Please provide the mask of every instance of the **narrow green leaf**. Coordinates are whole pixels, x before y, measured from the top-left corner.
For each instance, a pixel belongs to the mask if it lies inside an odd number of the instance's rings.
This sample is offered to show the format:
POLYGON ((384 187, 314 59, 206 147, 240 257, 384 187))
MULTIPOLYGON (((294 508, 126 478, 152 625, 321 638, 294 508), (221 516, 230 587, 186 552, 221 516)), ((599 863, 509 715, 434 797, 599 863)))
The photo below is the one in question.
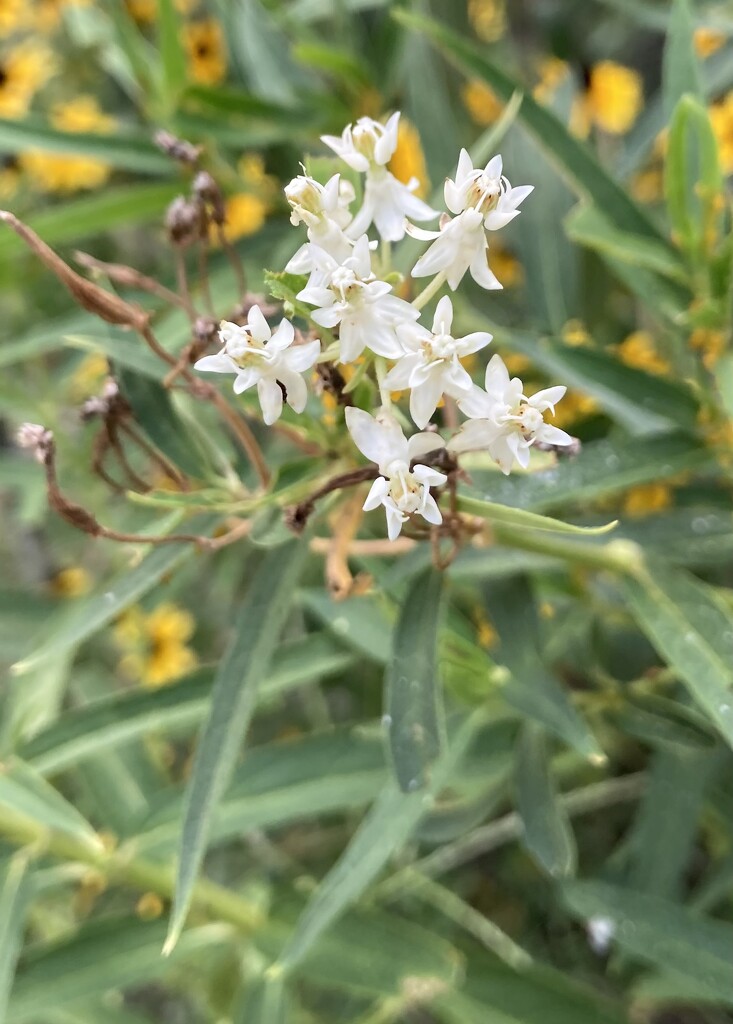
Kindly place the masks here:
POLYGON ((335 602, 320 588, 310 588, 301 592, 301 600, 305 609, 317 617, 318 621, 344 643, 357 652, 380 664, 388 664, 391 654, 392 623, 384 608, 376 597, 358 596, 343 602, 335 602))
MULTIPOLYGON (((22 747, 19 754, 43 774, 52 774, 83 762, 94 756, 152 732, 174 735, 184 734, 204 718, 208 707, 213 670, 202 668, 174 685, 153 690, 145 689, 93 701, 89 704, 69 711, 22 747)), ((258 691, 259 699, 265 701, 303 684, 345 671, 355 662, 352 655, 339 649, 323 635, 315 634, 281 646, 275 653, 272 666, 258 691)))
POLYGON ((505 581, 492 580, 483 587, 482 591, 489 615, 498 635, 499 647, 491 653, 495 660, 509 670, 510 677, 500 691, 505 700, 523 714, 540 723, 592 761, 603 761, 604 756, 589 728, 575 709, 559 680, 546 668, 537 645, 539 629, 533 596, 526 580, 521 577, 505 581))
POLYGON ((642 892, 597 882, 578 882, 565 882, 562 895, 572 913, 585 920, 595 917, 607 917, 616 927, 614 940, 626 952, 640 961, 653 964, 694 984, 696 992, 704 993, 708 999, 721 999, 728 1003, 733 1002, 733 973, 731 969, 731 950, 733 946, 733 925, 704 918, 683 907, 642 892))
POLYGON ((186 80, 186 58, 181 39, 181 20, 173 0, 158 0, 158 15, 159 47, 163 73, 165 102, 168 110, 174 110, 181 90, 186 80))
POLYGON ((610 257, 633 267, 650 270, 687 285, 689 277, 688 271, 679 256, 668 247, 651 238, 631 234, 617 229, 594 206, 580 205, 573 209, 563 224, 570 239, 606 257, 610 257))
MULTIPOLYGON (((72 608, 63 610, 51 617, 30 654, 13 666, 14 673, 22 674, 50 658, 54 658, 88 639, 151 589, 182 562, 193 554, 193 545, 184 543, 172 543, 158 546, 132 570, 120 573, 105 589, 75 602, 72 608)), ((186 532, 206 534, 217 520, 212 516, 202 516, 189 520, 186 525, 186 532)))
POLYGON ((211 710, 197 747, 185 807, 181 838, 176 889, 165 951, 170 952, 179 938, 185 922, 193 887, 205 854, 212 815, 229 782, 255 706, 257 689, 267 670, 289 612, 292 595, 307 554, 307 543, 299 541, 269 550, 251 580, 237 619, 233 639, 218 669, 212 692, 211 710))
MULTIPOLYGON (((320 936, 364 891, 379 873, 393 853, 400 849, 432 804, 422 792, 402 793, 393 782, 389 782, 371 808, 339 860, 321 883, 300 918, 276 966, 288 973, 303 960, 320 936)), ((448 750, 436 766, 428 793, 434 797, 445 784, 454 766, 463 754, 476 731, 480 718, 473 716, 462 724, 448 750)))
MULTIPOLYGON (((62 1009, 109 991, 163 977, 171 970, 160 958, 160 948, 165 932, 164 922, 144 922, 136 918, 107 918, 84 926, 70 937, 36 947, 21 963, 11 997, 8 1018, 9 1024, 42 1019, 48 1014, 50 993, 54 1008, 62 1009)), ((232 939, 232 929, 228 926, 214 924, 188 930, 175 953, 175 962, 194 965, 210 950, 215 950, 232 939)))
POLYGON ((149 349, 145 347, 139 338, 119 331, 110 330, 106 335, 91 336, 82 333, 65 335, 62 339, 56 339, 65 346, 85 352, 93 352, 100 353, 117 365, 157 381, 161 381, 168 369, 167 365, 153 355, 149 349))
POLYGON ((103 848, 95 831, 79 812, 52 786, 47 782, 28 765, 13 756, 0 775, 0 807, 8 823, 18 819, 19 833, 22 837, 25 824, 30 823, 38 828, 38 838, 42 838, 45 829, 63 832, 82 841, 91 849, 98 852, 103 848))
POLYGON ((588 527, 578 526, 521 509, 471 497, 460 495, 457 500, 460 511, 482 517, 492 522, 514 527, 526 528, 555 533, 592 536, 605 534, 615 528, 617 521, 613 521, 599 527, 588 527))
POLYGON ((7 862, 0 878, 0 1020, 5 1020, 17 962, 22 946, 27 904, 29 900, 31 888, 28 877, 29 857, 24 853, 18 853, 7 862))
MULTIPOLYGON (((541 105, 525 92, 518 118, 538 141, 580 195, 590 198, 607 216, 610 222, 620 230, 664 241, 663 237, 652 222, 630 197, 627 191, 604 170, 590 148, 570 135, 564 123, 549 109, 541 105)), ((439 23, 421 15, 396 8, 391 15, 407 28, 425 33, 459 69, 481 79, 489 85, 503 102, 508 102, 517 90, 524 92, 520 85, 486 57, 486 50, 439 23)))
POLYGON ((694 22, 689 0, 673 0, 672 11, 670 16, 662 66, 662 89, 665 115, 669 119, 682 96, 687 93, 702 99, 702 91, 699 64, 694 44, 694 22))
POLYGON ((430 767, 441 752, 444 734, 444 716, 442 686, 438 663, 438 637, 440 626, 443 573, 431 568, 415 577, 403 602, 402 613, 396 628, 392 657, 385 676, 386 691, 385 708, 390 752, 396 778, 401 789, 407 793, 426 785, 430 767))
POLYGON ((625 578, 621 583, 631 609, 639 624, 660 653, 685 683, 693 698, 703 709, 729 745, 733 747, 733 616, 728 606, 718 599, 713 590, 681 570, 655 565, 653 572, 640 579, 625 578))
POLYGON ((530 854, 542 868, 554 877, 563 877, 574 874, 577 861, 577 850, 569 816, 560 802, 552 777, 544 730, 535 724, 527 722, 522 730, 517 750, 516 780, 518 808, 523 824, 523 842, 530 854))
POLYGON ((227 21, 226 27, 228 40, 243 77, 249 82, 253 92, 267 99, 286 104, 294 102, 308 80, 302 71, 289 59, 289 43, 266 6, 259 0, 236 0, 236 3, 221 3, 220 8, 227 21))
POLYGON ((706 108, 690 95, 684 95, 679 101, 672 116, 665 165, 664 180, 668 211, 673 230, 681 246, 699 260, 705 245, 705 235, 721 216, 716 206, 723 189, 723 179, 720 167, 717 141, 706 108))
POLYGON ((268 976, 266 972, 262 977, 257 978, 248 984, 233 1017, 233 1024, 286 1024, 289 1019, 288 996, 283 977, 268 976))
POLYGON ((111 134, 85 133, 70 133, 51 128, 39 119, 29 116, 22 120, 10 120, 0 119, 0 146, 5 152, 16 153, 32 150, 73 155, 81 155, 100 160, 114 167, 130 170, 138 173, 170 176, 174 169, 169 158, 153 145, 146 134, 118 130, 111 134))

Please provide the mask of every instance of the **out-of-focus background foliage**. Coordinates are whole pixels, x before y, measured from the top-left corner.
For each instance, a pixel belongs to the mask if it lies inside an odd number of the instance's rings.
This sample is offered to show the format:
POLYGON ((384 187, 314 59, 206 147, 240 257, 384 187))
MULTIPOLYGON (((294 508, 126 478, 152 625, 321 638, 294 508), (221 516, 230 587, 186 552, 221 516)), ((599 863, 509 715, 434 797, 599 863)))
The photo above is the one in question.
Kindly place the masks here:
MULTIPOLYGON (((227 227, 257 292, 298 246, 281 190, 306 154, 315 170, 326 153, 317 138, 359 117, 404 111, 394 173, 433 195, 465 144, 481 154, 496 138, 511 182, 536 184, 520 218, 491 243, 490 259, 504 292, 467 292, 456 305, 461 325, 494 331, 496 349, 526 382, 570 385, 555 421, 584 443, 579 457, 557 464, 540 455, 529 476, 476 476, 491 500, 588 524, 619 518, 615 538, 642 545, 647 575, 642 583, 615 573, 605 543, 504 538, 461 554, 449 571, 450 599, 439 641, 454 764, 442 767, 428 796, 391 791, 382 735, 382 679, 406 585, 426 562, 420 548, 400 559, 352 558, 365 592, 338 604, 324 585, 322 558, 314 556, 286 597, 292 604, 283 641, 259 685, 258 709, 237 773, 214 815, 204 881, 194 890, 189 923, 173 956, 161 959, 183 803, 196 735, 241 597, 282 538, 267 523, 255 538, 209 557, 175 545, 152 551, 90 539, 48 513, 41 470, 12 440, 23 420, 54 429, 65 488, 120 530, 160 529, 161 509, 120 498, 90 471, 96 429, 78 414, 111 370, 158 388, 145 350, 80 310, 11 232, 0 233, 0 554, 0 661, 3 667, 0 796, 0 1018, 66 1024, 212 1021, 511 1024, 714 1024, 733 1019, 733 724, 733 585, 730 175, 733 171, 733 12, 725 3, 640 0, 105 0, 0 0, 0 200, 72 262, 77 250, 134 267, 175 288, 175 270, 162 225, 167 204, 189 186, 185 172, 152 141, 160 128, 196 143, 226 193, 227 227), (287 943, 288 983, 267 969, 287 943), (323 877, 326 893, 295 923, 323 877)), ((137 386, 148 437, 187 473, 195 457, 191 408, 161 409, 137 386)), ((211 286, 218 304, 232 304, 236 283, 213 239, 211 286)), ((165 313, 158 334, 172 351, 187 340, 183 317, 165 313)), ((313 430, 344 430, 326 395, 313 414, 313 430)), ((139 465, 157 495, 172 490, 171 478, 143 460, 139 465)))

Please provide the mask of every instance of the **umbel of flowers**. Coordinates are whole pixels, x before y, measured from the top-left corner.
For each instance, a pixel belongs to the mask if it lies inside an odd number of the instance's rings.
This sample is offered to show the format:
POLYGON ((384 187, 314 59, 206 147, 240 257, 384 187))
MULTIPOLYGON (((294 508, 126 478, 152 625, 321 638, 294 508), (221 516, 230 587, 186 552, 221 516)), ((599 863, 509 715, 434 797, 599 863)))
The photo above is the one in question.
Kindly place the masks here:
POLYGON ((529 464, 531 446, 560 447, 571 445, 571 436, 544 420, 567 390, 557 385, 527 397, 521 379, 511 378, 499 354, 489 359, 483 388, 473 381, 462 360, 491 344, 492 336, 484 331, 456 337, 450 294, 439 298, 431 323, 421 322, 421 309, 445 287, 454 292, 468 273, 478 285, 489 290, 503 287, 488 266, 489 235, 512 222, 533 186, 510 186, 499 155, 477 169, 466 150, 460 151, 455 178, 446 180, 444 194, 447 212, 439 213, 416 196, 417 180, 402 184, 387 169, 397 144, 398 112, 384 124, 364 117, 337 136, 323 136, 323 141, 352 171, 362 176, 361 205, 356 209, 356 189, 337 173, 323 185, 304 173, 285 186, 293 226, 305 226, 307 238, 287 265, 286 272, 308 276, 296 299, 310 310, 312 329, 306 341, 286 318, 272 330, 257 305, 250 311, 246 325, 220 324, 221 352, 196 361, 197 370, 233 374, 235 393, 256 387, 265 422, 270 425, 279 418, 285 400, 297 414, 305 409, 307 398, 306 374, 316 363, 351 364, 358 360, 375 376, 380 406, 371 410, 348 406, 345 421, 356 448, 379 469, 364 503, 365 511, 385 506, 388 537, 394 541, 407 521, 417 516, 436 526, 443 522, 435 491, 447 482, 437 456, 454 458, 467 451, 487 451, 504 474, 529 464), (430 243, 411 271, 412 278, 432 278, 412 303, 393 294, 396 277, 389 269, 390 243, 398 242, 407 234, 430 243), (446 395, 466 419, 448 440, 442 437, 431 420, 446 395), (409 414, 417 430, 407 436, 408 417, 391 399, 392 391, 409 392, 409 414), (413 223, 437 221, 436 229, 428 230, 413 223))

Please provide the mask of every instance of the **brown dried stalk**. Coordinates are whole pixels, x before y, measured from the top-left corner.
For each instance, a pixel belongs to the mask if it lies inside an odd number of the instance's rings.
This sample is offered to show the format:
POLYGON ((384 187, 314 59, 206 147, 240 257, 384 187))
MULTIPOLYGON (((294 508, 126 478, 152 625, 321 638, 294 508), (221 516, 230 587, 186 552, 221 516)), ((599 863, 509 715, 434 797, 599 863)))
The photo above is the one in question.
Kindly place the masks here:
POLYGON ((164 301, 188 311, 189 309, 185 298, 160 283, 156 280, 127 265, 107 262, 98 259, 90 254, 77 250, 74 254, 75 261, 81 266, 88 270, 105 276, 111 281, 121 286, 136 289, 156 296, 164 301))

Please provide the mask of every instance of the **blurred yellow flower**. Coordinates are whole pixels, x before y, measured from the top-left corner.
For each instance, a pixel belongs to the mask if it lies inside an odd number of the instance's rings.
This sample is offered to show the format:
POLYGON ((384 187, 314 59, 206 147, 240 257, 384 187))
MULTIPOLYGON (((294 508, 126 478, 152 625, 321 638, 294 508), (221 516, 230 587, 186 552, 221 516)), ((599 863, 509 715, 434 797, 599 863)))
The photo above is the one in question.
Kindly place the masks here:
POLYGON ((523 376, 533 369, 533 365, 530 359, 522 353, 510 352, 502 355, 502 358, 509 373, 513 376, 523 376))
POLYGON ((524 271, 522 265, 509 251, 494 243, 489 250, 489 263, 491 268, 505 289, 519 286, 524 282, 524 271))
POLYGON ((0 37, 5 37, 15 32, 23 23, 26 10, 26 0, 0 0, 0 37))
POLYGON ((479 79, 474 79, 465 83, 461 91, 462 100, 472 120, 478 125, 485 126, 494 123, 501 115, 504 105, 489 86, 479 79))
POLYGON ((17 158, 13 157, 7 157, 0 160, 0 200, 6 201, 12 198, 17 191, 20 181, 20 173, 17 158))
POLYGON ((722 331, 708 328, 696 328, 689 337, 689 344, 691 348, 699 353, 702 362, 706 369, 712 371, 726 348, 726 337, 722 331))
POLYGON ((598 412, 599 406, 596 400, 592 397, 570 389, 565 395, 561 403, 556 407, 552 424, 565 429, 581 420, 598 412))
MULTIPOLYGON (((156 20, 159 7, 159 0, 124 0, 128 12, 133 19, 139 23, 144 24, 151 24, 156 20)), ((188 14, 197 6, 198 0, 174 0, 174 6, 179 13, 188 14)))
POLYGON ((548 57, 541 62, 539 68, 539 80, 533 90, 533 96, 539 103, 548 103, 554 95, 557 89, 569 74, 569 66, 566 62, 555 57, 548 57))
POLYGON ((695 30, 693 38, 695 50, 698 56, 704 59, 716 52, 725 44, 727 37, 725 33, 719 30, 702 27, 695 30))
POLYGON ((602 61, 591 69, 589 85, 585 99, 589 117, 599 128, 610 134, 622 134, 629 130, 634 123, 643 106, 643 92, 641 76, 634 70, 611 61, 602 61))
POLYGON ((640 517, 669 509, 673 502, 673 491, 669 485, 661 482, 655 482, 630 488, 624 496, 623 507, 624 513, 632 517, 640 517))
POLYGON ((478 645, 487 650, 495 647, 498 641, 498 635, 495 628, 487 616, 483 608, 478 607, 474 612, 474 621, 476 629, 476 637, 478 645))
POLYGON ((195 631, 195 621, 190 613, 169 602, 160 605, 147 615, 138 607, 131 608, 122 615, 114 627, 114 637, 119 647, 127 651, 120 661, 120 669, 127 676, 140 679, 145 686, 157 687, 173 681, 193 669, 197 663, 196 653, 186 645, 195 631))
POLYGON ((211 17, 190 23, 183 29, 183 40, 188 56, 190 75, 195 82, 208 85, 218 84, 225 76, 227 65, 223 32, 220 23, 211 17))
POLYGON ((247 188, 264 199, 271 200, 275 198, 279 191, 278 179, 273 175, 267 173, 263 156, 258 153, 248 153, 239 158, 237 165, 238 174, 247 188))
MULTIPOLYGON (((227 238, 231 241, 257 233, 265 223, 268 208, 268 204, 261 198, 253 193, 247 192, 242 192, 227 197, 225 201, 225 230, 227 238)), ((216 236, 212 235, 212 241, 216 241, 216 236)))
POLYGON ((30 0, 27 23, 33 29, 40 32, 51 32, 59 25, 64 8, 76 6, 88 6, 91 0, 30 0))
POLYGON ((650 203, 658 201, 662 198, 664 190, 663 170, 659 167, 651 167, 640 172, 632 178, 630 188, 632 196, 638 201, 644 203, 650 203))
POLYGON ((575 347, 589 345, 592 343, 592 339, 588 331, 582 321, 574 318, 567 321, 563 326, 561 332, 561 336, 565 344, 575 347))
POLYGON ((150 891, 144 893, 138 900, 135 909, 136 915, 140 918, 145 921, 153 920, 159 918, 163 913, 165 909, 165 905, 161 897, 155 892, 150 891))
POLYGON ((468 19, 476 35, 484 42, 495 42, 504 35, 507 25, 505 0, 468 0, 468 19))
POLYGON ((670 363, 656 351, 653 338, 647 331, 640 330, 631 333, 617 348, 617 353, 624 364, 631 367, 643 370, 652 374, 664 374, 670 371, 670 363))
MULTIPOLYGON (((20 163, 35 186, 46 191, 63 193, 98 187, 106 182, 111 172, 109 165, 95 158, 79 155, 66 155, 35 151, 28 151, 20 155, 20 163)), ((115 120, 101 111, 94 96, 81 95, 68 102, 58 104, 53 108, 50 119, 52 126, 60 130, 71 133, 109 133, 115 129, 115 120)))
POLYGON ((88 593, 92 585, 92 578, 86 569, 80 566, 72 566, 61 570, 55 574, 50 583, 51 591, 55 596, 63 598, 75 598, 88 593))
POLYGON ((399 121, 397 146, 388 166, 392 174, 400 181, 408 185, 415 178, 419 184, 416 190, 416 195, 425 196, 428 190, 429 182, 425 158, 418 131, 409 121, 402 117, 399 121))
POLYGON ((717 141, 721 168, 726 175, 733 173, 733 90, 722 99, 709 108, 709 114, 713 131, 717 141))
POLYGON ((6 51, 0 60, 0 117, 12 119, 22 117, 28 110, 34 95, 49 79, 55 72, 56 66, 52 52, 44 44, 28 40, 6 51))

